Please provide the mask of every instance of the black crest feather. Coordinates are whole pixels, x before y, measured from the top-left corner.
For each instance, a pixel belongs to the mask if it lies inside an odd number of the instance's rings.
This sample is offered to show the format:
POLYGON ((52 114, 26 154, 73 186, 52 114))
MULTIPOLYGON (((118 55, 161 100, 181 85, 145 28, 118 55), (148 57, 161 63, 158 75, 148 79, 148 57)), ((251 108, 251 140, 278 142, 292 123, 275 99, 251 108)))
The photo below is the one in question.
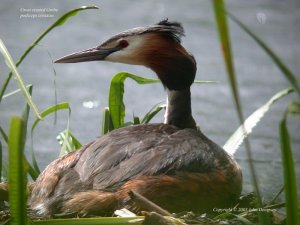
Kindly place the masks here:
POLYGON ((155 25, 160 26, 161 32, 165 32, 172 36, 174 38, 179 42, 181 41, 181 37, 185 35, 184 33, 184 29, 180 22, 173 21, 169 21, 168 19, 164 19, 155 25))
POLYGON ((156 24, 142 27, 138 27, 124 31, 112 37, 108 40, 102 44, 102 46, 114 40, 115 40, 129 36, 140 35, 146 33, 156 32, 159 33, 163 33, 170 36, 175 40, 180 43, 181 41, 181 37, 184 36, 184 29, 180 23, 178 22, 172 21, 172 22, 167 19, 165 19, 156 24))

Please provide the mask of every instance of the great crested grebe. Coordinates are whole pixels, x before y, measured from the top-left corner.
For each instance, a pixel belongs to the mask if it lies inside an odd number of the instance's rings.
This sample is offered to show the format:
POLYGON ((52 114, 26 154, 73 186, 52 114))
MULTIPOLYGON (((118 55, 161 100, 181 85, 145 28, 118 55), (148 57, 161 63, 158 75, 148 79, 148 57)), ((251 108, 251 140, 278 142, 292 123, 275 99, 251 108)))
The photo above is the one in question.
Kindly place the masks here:
POLYGON ((36 181, 29 202, 30 208, 40 215, 49 216, 60 213, 75 213, 82 216, 91 215, 111 215, 115 209, 125 207, 135 212, 141 210, 130 200, 128 193, 131 189, 171 212, 177 212, 191 210, 197 212, 207 212, 216 207, 221 208, 231 206, 240 196, 242 184, 242 173, 236 161, 219 146, 209 139, 198 129, 192 116, 190 87, 194 81, 196 70, 196 63, 194 58, 181 44, 181 38, 185 33, 180 23, 164 20, 154 25, 130 29, 112 37, 97 47, 74 53, 59 59, 55 63, 73 63, 89 61, 107 61, 146 66, 154 71, 165 86, 167 93, 167 109, 164 123, 129 126, 115 130, 101 137, 77 150, 54 161, 42 172, 36 181))

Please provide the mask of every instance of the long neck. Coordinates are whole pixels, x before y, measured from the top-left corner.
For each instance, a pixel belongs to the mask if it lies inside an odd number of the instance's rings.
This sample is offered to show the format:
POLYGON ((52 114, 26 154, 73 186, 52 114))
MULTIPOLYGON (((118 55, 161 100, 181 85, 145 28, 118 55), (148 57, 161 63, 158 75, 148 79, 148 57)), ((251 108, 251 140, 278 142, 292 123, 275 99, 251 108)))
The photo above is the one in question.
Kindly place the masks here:
POLYGON ((176 126, 180 128, 192 128, 196 129, 196 124, 192 116, 191 103, 191 98, 190 87, 188 87, 182 90, 171 90, 167 89, 167 107, 165 117, 165 122, 166 124, 170 124, 176 126))

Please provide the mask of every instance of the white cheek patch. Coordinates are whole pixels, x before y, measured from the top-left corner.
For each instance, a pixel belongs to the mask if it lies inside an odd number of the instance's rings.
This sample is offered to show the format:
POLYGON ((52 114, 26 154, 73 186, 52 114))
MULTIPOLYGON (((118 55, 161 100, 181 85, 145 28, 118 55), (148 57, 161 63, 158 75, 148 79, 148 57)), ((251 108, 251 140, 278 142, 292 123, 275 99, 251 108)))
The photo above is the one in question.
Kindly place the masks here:
POLYGON ((127 40, 129 44, 126 48, 120 50, 112 53, 104 59, 107 61, 123 63, 130 64, 140 64, 138 60, 139 56, 140 49, 144 48, 142 47, 144 42, 143 38, 142 38, 135 36, 131 37, 133 38, 128 38, 127 40))

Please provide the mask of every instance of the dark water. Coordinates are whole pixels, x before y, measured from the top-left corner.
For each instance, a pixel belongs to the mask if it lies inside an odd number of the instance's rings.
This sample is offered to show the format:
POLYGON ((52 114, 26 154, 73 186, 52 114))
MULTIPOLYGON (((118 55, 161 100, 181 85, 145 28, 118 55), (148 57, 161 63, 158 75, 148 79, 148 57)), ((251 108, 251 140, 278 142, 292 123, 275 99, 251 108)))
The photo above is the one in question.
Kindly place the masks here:
MULTIPOLYGON (((57 75, 54 75, 50 56, 55 59, 69 53, 94 46, 116 33, 132 27, 151 24, 165 18, 182 22, 186 31, 186 36, 183 40, 183 45, 193 53, 198 63, 197 79, 220 81, 218 84, 210 84, 194 85, 192 89, 193 107, 194 116, 204 133, 222 146, 238 126, 238 122, 224 68, 215 27, 213 12, 210 1, 183 0, 147 1, 114 0, 98 1, 63 1, 59 0, 47 1, 29 0, 23 1, 1 0, 0 9, 0 35, 15 60, 35 38, 61 15, 71 9, 84 5, 98 5, 101 9, 86 11, 71 19, 63 26, 57 28, 44 38, 40 44, 21 65, 19 69, 25 81, 34 85, 33 97, 41 111, 55 103, 55 95, 54 80, 56 84, 58 102, 68 101, 72 107, 71 129, 75 136, 84 144, 100 135, 102 110, 107 104, 107 96, 111 77, 118 72, 123 71, 154 78, 153 72, 142 67, 100 62, 65 65, 54 65, 57 75), (27 14, 41 14, 45 17, 23 17, 27 14), (51 12, 31 12, 35 9, 49 9, 51 12), (89 102, 93 102, 91 109, 87 106, 89 102)), ((231 0, 226 2, 229 10, 246 24, 273 49, 294 72, 299 74, 300 68, 300 23, 299 4, 295 1, 256 0, 252 1, 231 0)), ((279 70, 265 53, 257 46, 255 42, 234 24, 230 22, 230 27, 235 65, 245 117, 264 103, 275 93, 289 86, 279 70)), ((267 115, 254 130, 250 140, 260 185, 267 198, 271 198, 282 186, 282 176, 278 132, 278 124, 287 105, 296 98, 295 93, 275 104, 267 115)), ((34 145, 38 161, 42 168, 58 156, 59 146, 55 138, 58 133, 66 128, 68 112, 59 112, 56 125, 53 125, 54 118, 47 118, 37 127, 34 138, 34 145)), ((126 108, 128 120, 133 114, 143 116, 154 104, 165 100, 164 89, 158 84, 140 86, 131 81, 126 81, 125 93, 126 108)), ((24 101, 20 94, 4 100, 0 106, 0 123, 7 131, 11 115, 20 115, 24 101)), ((293 144, 297 175, 300 176, 299 125, 299 118, 290 118, 289 125, 293 144)), ((252 190, 245 149, 241 147, 235 156, 244 171, 244 191, 252 190)), ((8 69, 1 59, 0 66, 0 85, 4 82, 8 69)), ((8 90, 16 90, 16 84, 11 80, 8 90)), ((155 118, 156 123, 163 120, 163 113, 155 118)))

